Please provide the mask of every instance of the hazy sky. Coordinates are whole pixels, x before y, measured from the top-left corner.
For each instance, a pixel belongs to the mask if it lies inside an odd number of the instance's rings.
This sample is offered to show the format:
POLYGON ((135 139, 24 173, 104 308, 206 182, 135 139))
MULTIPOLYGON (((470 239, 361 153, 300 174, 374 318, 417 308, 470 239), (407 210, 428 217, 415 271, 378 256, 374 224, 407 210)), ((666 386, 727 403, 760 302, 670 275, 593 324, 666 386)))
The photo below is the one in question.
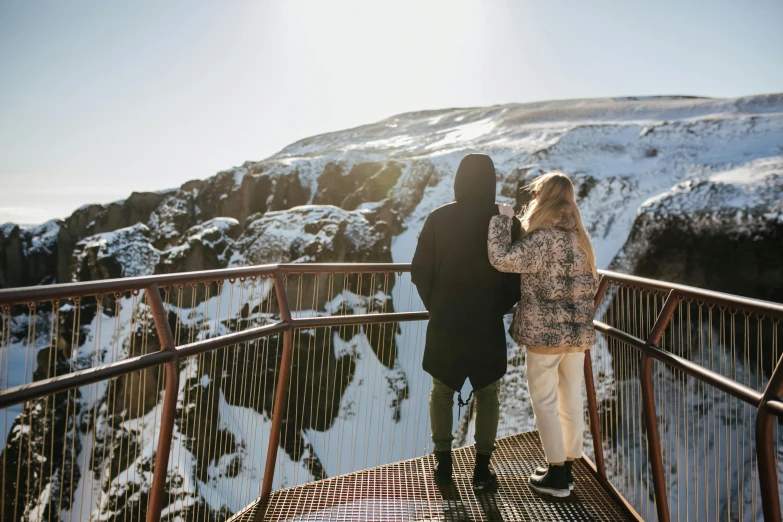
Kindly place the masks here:
POLYGON ((566 98, 630 95, 681 94, 727 97, 783 91, 783 0, 721 1, 518 1, 398 0, 391 2, 333 0, 125 1, 3 0, 0 4, 0 220, 33 223, 64 216, 83 203, 119 200, 134 190, 156 190, 177 186, 186 180, 207 177, 224 168, 267 157, 291 142, 312 135, 368 123, 405 111, 566 98))

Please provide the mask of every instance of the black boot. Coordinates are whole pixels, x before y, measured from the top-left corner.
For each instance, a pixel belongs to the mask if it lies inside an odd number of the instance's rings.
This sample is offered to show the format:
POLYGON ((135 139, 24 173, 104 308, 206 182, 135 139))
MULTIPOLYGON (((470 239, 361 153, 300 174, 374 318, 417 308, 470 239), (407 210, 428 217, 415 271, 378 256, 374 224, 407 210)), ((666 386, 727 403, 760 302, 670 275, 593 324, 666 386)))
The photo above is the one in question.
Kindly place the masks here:
MULTIPOLYGON (((573 468, 573 461, 566 461, 565 465, 567 469, 567 474, 569 487, 569 491, 574 489, 573 468)), ((538 466, 531 476, 536 476, 541 477, 545 475, 549 468, 548 464, 545 466, 538 466)))
POLYGON ((494 471, 489 468, 489 466, 491 455, 487 455, 477 454, 475 464, 473 478, 473 491, 485 491, 492 488, 497 485, 497 477, 494 471))
POLYGON ((566 465, 556 466, 550 465, 544 475, 531 475, 529 482, 530 486, 536 491, 558 497, 565 497, 569 496, 570 492, 568 480, 568 471, 566 465))
POLYGON ((435 451, 435 454, 437 461, 434 471, 434 478, 436 483, 443 484, 451 482, 453 469, 452 466, 452 462, 451 451, 435 451))

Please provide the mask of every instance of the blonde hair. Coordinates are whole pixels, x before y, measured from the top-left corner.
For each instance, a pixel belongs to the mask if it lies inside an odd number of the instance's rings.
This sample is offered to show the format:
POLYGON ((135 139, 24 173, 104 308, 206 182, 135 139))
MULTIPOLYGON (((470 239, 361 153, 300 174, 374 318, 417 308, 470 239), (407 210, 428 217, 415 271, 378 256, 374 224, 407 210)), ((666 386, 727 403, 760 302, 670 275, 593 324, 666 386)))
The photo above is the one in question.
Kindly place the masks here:
POLYGON ((592 273, 596 275, 596 264, 594 251, 588 234, 584 227, 578 207, 575 200, 575 193, 573 184, 569 178, 560 172, 551 172, 538 177, 531 182, 526 188, 533 193, 534 199, 523 210, 523 214, 520 219, 527 235, 536 230, 554 227, 565 216, 570 215, 575 222, 578 239, 577 244, 586 257, 592 273))

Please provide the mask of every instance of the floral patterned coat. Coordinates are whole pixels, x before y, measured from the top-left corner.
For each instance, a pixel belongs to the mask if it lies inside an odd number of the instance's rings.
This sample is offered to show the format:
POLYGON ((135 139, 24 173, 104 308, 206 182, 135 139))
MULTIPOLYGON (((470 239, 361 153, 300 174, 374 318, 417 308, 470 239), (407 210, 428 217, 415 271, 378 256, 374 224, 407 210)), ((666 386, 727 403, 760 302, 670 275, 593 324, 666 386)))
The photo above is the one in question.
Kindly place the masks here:
POLYGON ((591 271, 586 255, 578 248, 576 223, 572 216, 565 214, 555 227, 537 230, 512 244, 511 237, 511 218, 502 215, 492 217, 489 227, 488 242, 488 253, 490 262, 498 271, 521 274, 521 298, 516 308, 510 334, 517 344, 529 347, 568 348, 592 346, 596 341, 596 334, 592 322, 594 315, 594 297, 597 287, 597 281, 591 271))

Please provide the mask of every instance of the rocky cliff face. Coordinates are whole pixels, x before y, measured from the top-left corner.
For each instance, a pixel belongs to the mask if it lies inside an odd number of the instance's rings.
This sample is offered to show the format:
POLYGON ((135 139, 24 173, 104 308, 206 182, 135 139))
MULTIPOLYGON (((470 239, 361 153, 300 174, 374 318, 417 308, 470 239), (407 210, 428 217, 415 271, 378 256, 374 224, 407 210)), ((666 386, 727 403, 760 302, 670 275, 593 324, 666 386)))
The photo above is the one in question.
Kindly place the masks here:
POLYGON ((654 197, 642 204, 626 243, 611 264, 611 268, 624 272, 721 291, 779 302, 783 301, 783 264, 774 260, 783 250, 783 157, 760 159, 741 166, 702 175, 675 185, 672 189, 654 197))
MULTIPOLYGON (((521 207, 529 197, 519 189, 540 173, 557 168, 575 180, 582 215, 595 243, 599 266, 761 298, 783 300, 779 255, 783 228, 783 94, 728 100, 668 98, 581 100, 403 114, 374 124, 303 140, 260 162, 251 162, 161 193, 135 193, 120 203, 84 206, 65 219, 26 229, 10 224, 0 226, 0 288, 281 262, 409 262, 419 231, 429 211, 452 200, 455 167, 466 152, 490 153, 497 166, 498 200, 521 207)), ((379 414, 389 431, 416 451, 428 444, 426 429, 416 430, 415 441, 404 427, 416 421, 427 394, 416 349, 412 326, 399 330, 313 332, 301 337, 298 348, 331 346, 314 355, 328 362, 325 378, 336 381, 332 402, 312 405, 304 388, 293 407, 308 411, 308 422, 293 428, 281 442, 288 459, 282 478, 284 485, 346 470, 328 459, 332 431, 377 424, 367 400, 386 405, 379 414), (363 386, 371 374, 387 383, 379 398, 363 386), (327 336, 333 343, 307 336, 327 336)), ((197 406, 203 415, 176 426, 182 450, 194 466, 179 469, 169 497, 182 508, 170 512, 186 518, 196 508, 216 517, 237 507, 208 495, 217 481, 261 474, 247 451, 254 436, 231 424, 231 412, 253 409, 259 422, 254 431, 265 432, 271 403, 248 404, 236 391, 256 359, 273 367, 280 354, 249 345, 238 356, 250 365, 233 367, 219 352, 182 367, 181 410, 197 406), (223 442, 219 453, 204 452, 198 429, 218 434, 223 442)), ((117 303, 85 300, 78 309, 62 309, 56 351, 37 350, 37 366, 2 384, 3 388, 49 375, 56 364, 58 373, 111 361, 109 351, 85 360, 83 341, 111 328, 114 314, 136 314, 136 331, 123 331, 118 341, 131 357, 134 335, 150 335, 146 307, 123 296, 117 303), (78 336, 66 327, 78 311, 78 336)), ((125 506, 144 506, 149 484, 123 482, 121 470, 134 468, 143 477, 151 464, 151 447, 132 423, 102 433, 95 441, 103 447, 135 447, 143 457, 137 462, 92 462, 91 469, 55 470, 55 476, 108 472, 102 486, 103 500, 90 508, 107 517, 125 506)), ((63 405, 83 421, 59 420, 46 442, 78 453, 93 428, 112 420, 104 416, 115 395, 95 398, 73 396, 63 405)), ((352 299, 336 302, 322 288, 310 314, 323 314, 340 306, 360 311, 381 304, 388 310, 406 311, 407 296, 393 302, 391 287, 348 287, 352 299)), ((4 456, 27 470, 40 449, 36 438, 20 437, 24 427, 40 424, 35 407, 18 414, 5 438, 4 456)), ((138 402, 128 406, 125 421, 154 417, 158 391, 142 383, 157 382, 157 374, 118 380, 118 387, 140 393, 138 402)), ((233 331, 237 318, 198 316, 184 305, 170 307, 171 317, 181 317, 183 339, 203 331, 233 331)), ((520 354, 513 352, 507 386, 507 415, 515 416, 514 397, 525 403, 520 354)), ((248 301, 245 312, 261 322, 275 319, 248 301)), ((203 303, 211 297, 203 291, 180 299, 179 303, 203 303)), ((40 334, 48 331, 52 311, 40 310, 40 334)), ((22 508, 28 518, 45 507, 32 499, 22 508)), ((304 379, 313 369, 301 364, 293 370, 304 379)), ((22 310, 14 323, 23 332, 27 319, 22 310)), ((22 333, 8 350, 24 350, 22 333)), ((395 458, 408 456, 402 447, 393 449, 395 458)), ((520 427, 513 419, 505 419, 501 426, 520 427)), ((76 503, 77 492, 64 493, 76 503)), ((146 342, 154 350, 154 333, 146 342)))

